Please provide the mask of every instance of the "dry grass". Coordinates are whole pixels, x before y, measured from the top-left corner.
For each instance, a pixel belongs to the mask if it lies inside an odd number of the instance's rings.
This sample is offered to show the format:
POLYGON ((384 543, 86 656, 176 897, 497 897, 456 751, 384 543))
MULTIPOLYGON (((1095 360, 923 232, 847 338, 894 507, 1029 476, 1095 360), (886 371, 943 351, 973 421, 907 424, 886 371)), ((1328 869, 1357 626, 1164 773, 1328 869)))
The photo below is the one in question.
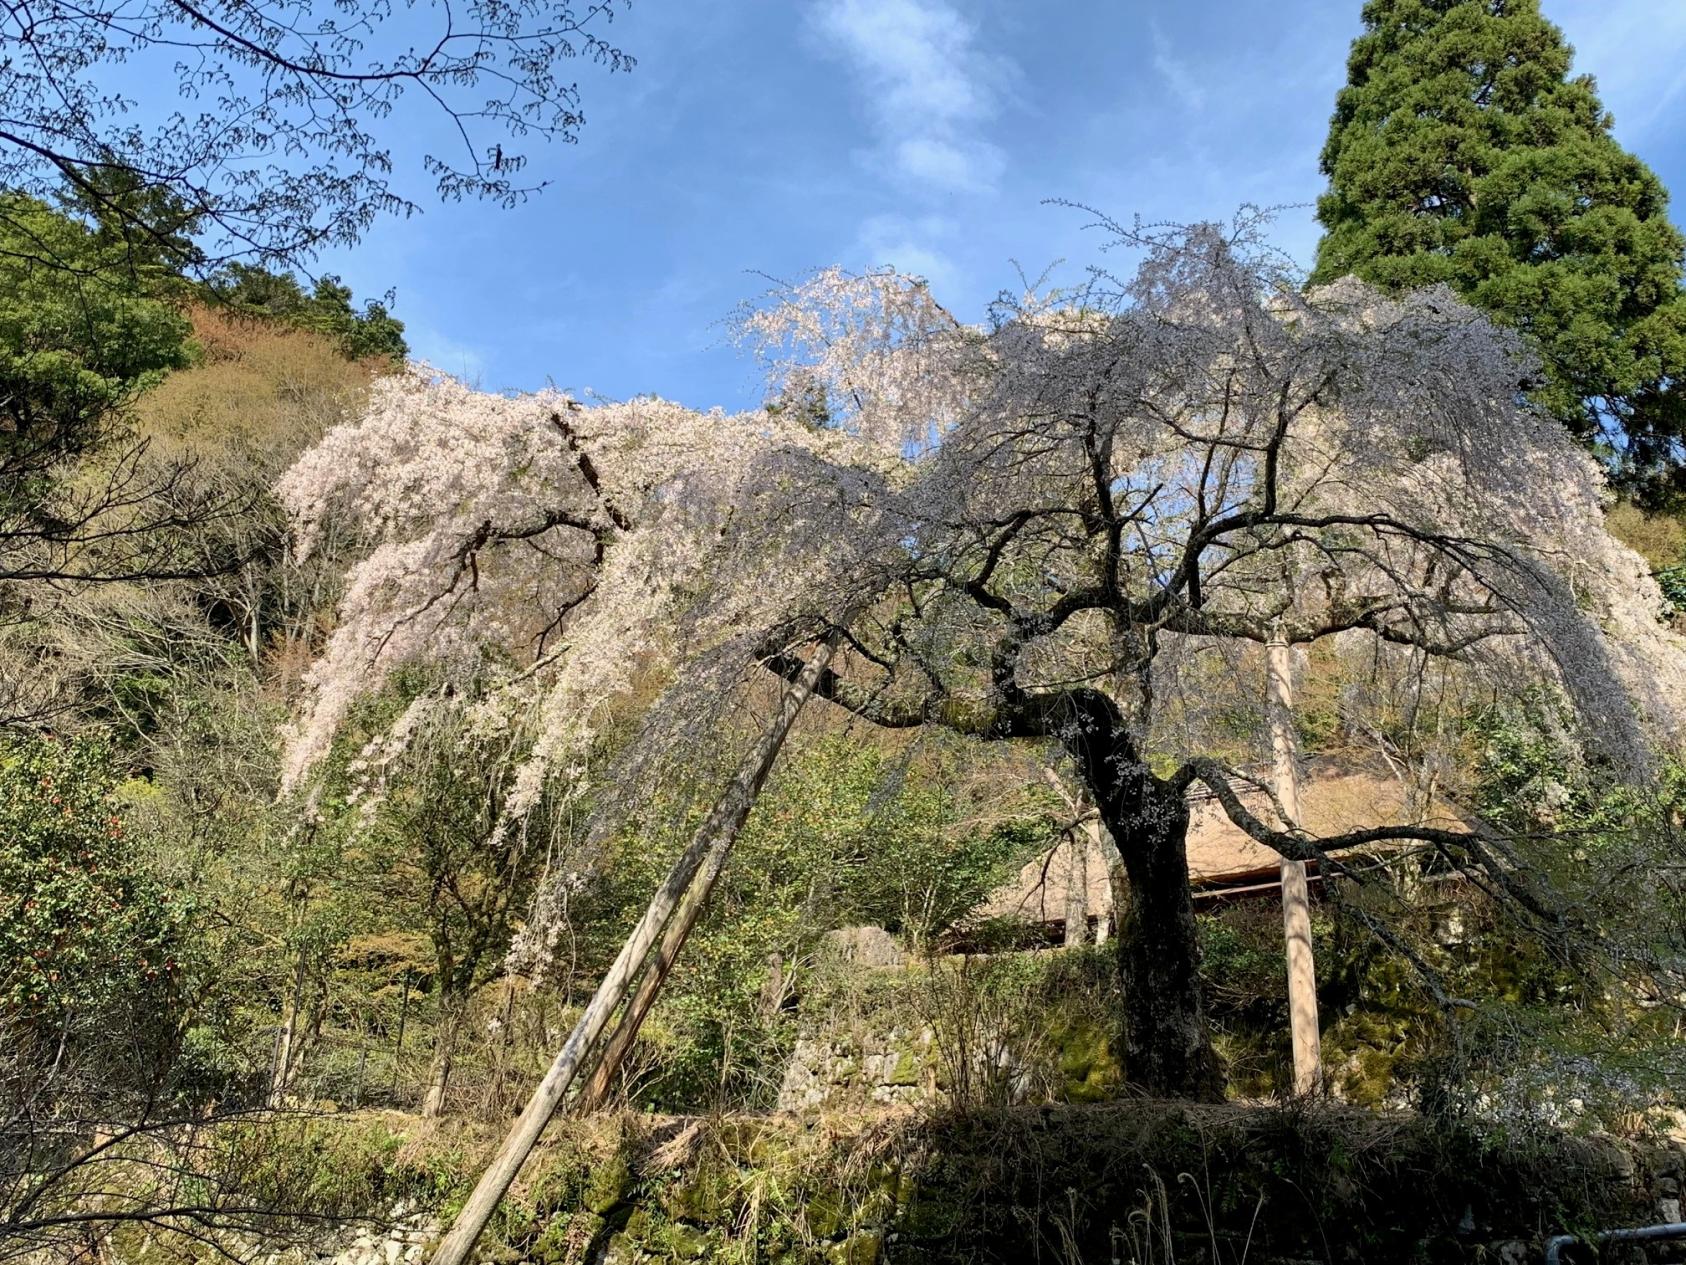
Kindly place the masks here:
POLYGON ((331 340, 307 331, 241 318, 213 309, 197 308, 191 314, 202 357, 193 367, 174 373, 136 404, 136 422, 160 456, 194 455, 211 458, 258 456, 264 465, 280 470, 327 428, 361 408, 379 365, 346 361, 331 340))
POLYGON ((1606 526, 1614 536, 1643 556, 1654 571, 1686 563, 1686 517, 1648 512, 1633 504, 1624 502, 1611 507, 1606 517, 1606 526))

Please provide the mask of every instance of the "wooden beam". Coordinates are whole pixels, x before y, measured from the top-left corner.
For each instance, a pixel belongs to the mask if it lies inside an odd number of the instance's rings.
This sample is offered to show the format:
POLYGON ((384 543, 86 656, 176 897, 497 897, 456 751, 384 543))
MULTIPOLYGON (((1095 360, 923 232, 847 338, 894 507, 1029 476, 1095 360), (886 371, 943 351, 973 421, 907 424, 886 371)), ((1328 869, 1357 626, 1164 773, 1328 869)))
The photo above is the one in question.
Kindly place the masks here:
POLYGON ((432 1258, 432 1265, 464 1265, 483 1230, 539 1140, 616 1009, 625 1001, 631 986, 708 857, 717 850, 730 850, 795 720, 833 654, 834 642, 823 642, 781 696, 779 709, 743 760, 738 772, 655 894, 560 1051, 432 1258))
MULTIPOLYGON (((1280 866, 1295 1092, 1303 1096, 1318 1092, 1322 1085, 1320 1035, 1306 867, 1304 861, 1283 859, 1280 866)), ((1284 828, 1292 831, 1300 826, 1299 782, 1296 739, 1292 715, 1291 649, 1278 631, 1267 645, 1268 707, 1274 762, 1274 791, 1285 817, 1284 828)))

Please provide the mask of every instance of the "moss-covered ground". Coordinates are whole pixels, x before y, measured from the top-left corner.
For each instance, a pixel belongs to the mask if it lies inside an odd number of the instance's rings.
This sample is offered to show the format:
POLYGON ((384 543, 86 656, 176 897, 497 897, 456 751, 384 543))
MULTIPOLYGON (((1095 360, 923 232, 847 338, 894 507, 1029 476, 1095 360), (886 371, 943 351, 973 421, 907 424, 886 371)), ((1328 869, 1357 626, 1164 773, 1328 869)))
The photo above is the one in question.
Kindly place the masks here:
MULTIPOLYGON (((1215 1106, 1138 1101, 936 1113, 905 1108, 832 1115, 688 1118, 625 1114, 559 1123, 518 1182, 480 1248, 485 1261, 541 1265, 686 1261, 805 1263, 1211 1261, 1480 1261, 1506 1243, 1534 1244, 1560 1230, 1654 1220, 1656 1191, 1680 1180, 1680 1149, 1539 1133, 1524 1139, 1487 1136, 1408 1114, 1383 1114, 1333 1106, 1215 1106)), ((285 1183, 289 1166, 317 1176, 324 1206, 378 1216, 394 1204, 435 1209, 441 1223, 455 1212, 497 1137, 489 1126, 466 1129, 393 1115, 322 1117, 271 1157, 271 1180, 285 1183)))

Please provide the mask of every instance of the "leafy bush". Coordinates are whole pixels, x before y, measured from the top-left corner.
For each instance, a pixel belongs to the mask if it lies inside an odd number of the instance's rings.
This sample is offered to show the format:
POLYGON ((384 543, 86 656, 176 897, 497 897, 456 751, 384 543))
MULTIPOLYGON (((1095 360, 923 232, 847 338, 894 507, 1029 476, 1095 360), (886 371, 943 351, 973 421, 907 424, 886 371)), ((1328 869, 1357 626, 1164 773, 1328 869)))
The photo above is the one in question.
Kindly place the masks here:
MULTIPOLYGON (((629 1082, 641 1100, 668 1109, 772 1100, 795 1036, 795 1002, 814 981, 809 966, 826 931, 857 924, 883 925, 916 949, 940 938, 1008 874, 1010 865, 1041 842, 1047 830, 1037 799, 1001 799, 998 782, 972 788, 962 758, 942 749, 916 759, 832 736, 791 752, 760 798, 736 846, 733 859, 678 963, 631 1064, 642 1070, 629 1082), (987 825, 978 827, 974 793, 994 796, 987 825)), ((595 962, 611 956, 686 832, 683 820, 667 830, 649 826, 621 837, 597 887, 581 899, 575 931, 595 962)))
POLYGON ((47 492, 56 474, 56 463, 92 452, 109 436, 115 411, 168 370, 188 364, 191 352, 188 323, 172 303, 158 297, 162 277, 132 275, 121 247, 105 241, 92 228, 32 198, 0 193, 0 477, 0 505, 14 510, 47 492))
POLYGON ((1665 597, 1679 614, 1686 615, 1686 564, 1661 569, 1655 575, 1665 597))
POLYGON ((68 1016, 168 994, 183 977, 191 910, 135 867, 115 795, 118 779, 105 750, 96 743, 35 737, 0 741, 0 1009, 13 1024, 56 1026, 68 1016))

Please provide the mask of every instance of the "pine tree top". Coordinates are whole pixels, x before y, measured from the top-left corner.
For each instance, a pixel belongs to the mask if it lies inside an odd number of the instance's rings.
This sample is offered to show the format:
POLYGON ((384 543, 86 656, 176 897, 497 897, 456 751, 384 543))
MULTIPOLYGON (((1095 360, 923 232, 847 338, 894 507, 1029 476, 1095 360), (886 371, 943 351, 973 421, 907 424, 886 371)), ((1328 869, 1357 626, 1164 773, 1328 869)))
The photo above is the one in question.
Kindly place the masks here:
POLYGON ((1351 272, 1392 292, 1445 282, 1479 307, 1530 335, 1545 365, 1533 397, 1587 440, 1615 441, 1629 474, 1654 474, 1658 465, 1679 465, 1686 413, 1679 380, 1686 371, 1686 301, 1681 286, 1686 240, 1667 218, 1667 191, 1648 166, 1616 142, 1592 77, 1572 74, 1572 49, 1534 0, 1368 0, 1321 160, 1332 185, 1317 207, 1327 233, 1320 245, 1312 281, 1326 282, 1351 272))

